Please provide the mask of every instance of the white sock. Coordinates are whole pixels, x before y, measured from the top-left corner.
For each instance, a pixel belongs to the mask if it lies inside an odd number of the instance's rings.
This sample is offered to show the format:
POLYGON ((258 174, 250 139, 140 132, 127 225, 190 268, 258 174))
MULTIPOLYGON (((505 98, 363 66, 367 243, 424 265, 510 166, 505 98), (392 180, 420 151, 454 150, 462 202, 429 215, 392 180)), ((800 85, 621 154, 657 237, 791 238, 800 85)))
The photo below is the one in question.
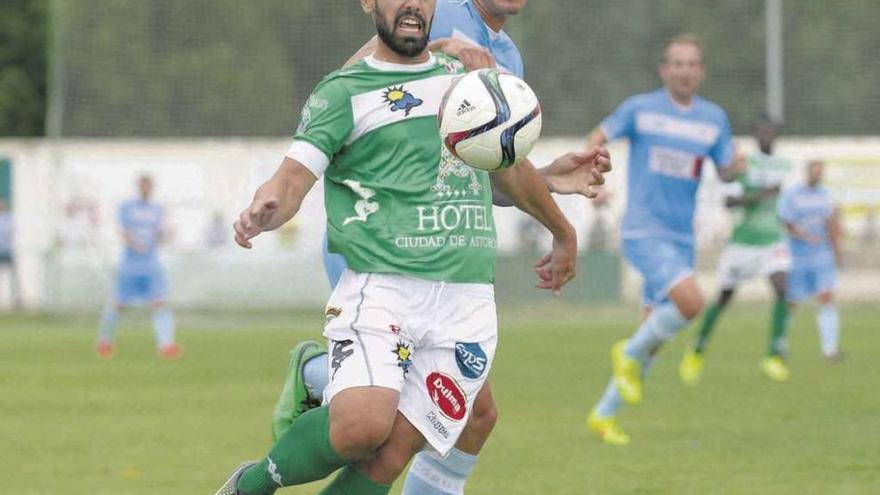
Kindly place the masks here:
POLYGON ((688 321, 680 312, 673 302, 669 301, 657 306, 645 320, 629 340, 625 350, 627 355, 644 363, 665 341, 670 339, 681 330, 687 326, 688 321))
POLYGON ((817 320, 819 331, 821 351, 825 357, 832 357, 838 354, 839 350, 840 330, 839 313, 834 303, 822 304, 817 314, 817 320))
POLYGON ((173 316, 171 310, 165 306, 154 310, 152 315, 155 339, 158 347, 161 348, 175 342, 175 330, 173 316))
POLYGON ((415 456, 408 473, 401 495, 463 495, 464 487, 467 478, 473 469, 478 457, 453 448, 445 458, 434 452, 420 452, 415 456))

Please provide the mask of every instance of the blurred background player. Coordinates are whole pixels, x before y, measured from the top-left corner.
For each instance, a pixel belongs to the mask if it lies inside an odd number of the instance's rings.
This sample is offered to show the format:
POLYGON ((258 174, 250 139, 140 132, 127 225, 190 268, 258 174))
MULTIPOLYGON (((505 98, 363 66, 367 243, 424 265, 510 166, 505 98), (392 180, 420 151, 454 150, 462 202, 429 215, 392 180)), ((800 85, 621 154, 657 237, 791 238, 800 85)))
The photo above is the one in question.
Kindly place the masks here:
POLYGON ((14 218, 8 204, 4 199, 0 199, 0 271, 5 271, 8 279, 9 295, 13 309, 21 308, 21 301, 20 286, 14 250, 15 236, 15 227, 14 218))
POLYGON ((705 159, 711 158, 723 180, 732 182, 740 172, 734 164, 734 144, 727 115, 722 108, 696 94, 705 74, 700 41, 690 35, 683 35, 673 39, 666 45, 659 73, 664 86, 652 92, 633 96, 625 101, 589 135, 588 144, 592 147, 620 137, 629 137, 629 163, 627 204, 621 232, 623 255, 644 279, 643 300, 647 315, 641 325, 629 339, 617 342, 612 349, 613 376, 599 402, 589 415, 588 425, 605 443, 618 445, 629 444, 629 437, 619 426, 615 418, 622 403, 638 404, 642 398, 642 381, 656 351, 701 312, 704 302, 694 274, 694 248, 693 220, 697 192, 705 159))
MULTIPOLYGON (((502 29, 509 16, 519 13, 528 0, 475 0, 468 2, 452 0, 439 0, 435 9, 430 35, 429 49, 458 57, 468 69, 497 66, 519 77, 523 78, 523 64, 518 48, 502 29)), ((403 491, 404 495, 426 495, 462 493, 465 482, 476 462, 477 456, 495 425, 497 410, 488 380, 477 396, 473 413, 457 444, 445 458, 431 452, 423 452, 416 455, 406 479, 403 491)), ((327 353, 318 342, 306 341, 298 344, 292 351, 284 386, 273 414, 273 434, 276 439, 305 411, 320 404, 327 381, 327 353)), ((592 170, 607 171, 611 164, 605 151, 592 150, 587 153, 569 153, 537 171, 551 191, 559 193, 593 195, 590 186, 602 182, 601 174, 592 170)), ((338 254, 329 252, 325 235, 323 254, 325 270, 331 287, 335 287, 346 266, 344 258, 338 254)), ((374 37, 349 60, 350 64, 373 52, 377 42, 374 37)), ((495 204, 512 205, 503 195, 495 191, 495 204)))
POLYGON ((118 219, 122 231, 124 247, 117 271, 115 293, 103 312, 96 347, 97 356, 106 359, 113 355, 115 348, 115 335, 120 309, 147 304, 152 310, 152 319, 156 345, 161 357, 173 359, 182 356, 182 348, 175 340, 175 328, 171 309, 167 306, 168 286, 165 271, 159 259, 159 245, 162 239, 163 217, 163 207, 152 200, 153 182, 150 176, 142 175, 137 180, 138 197, 122 203, 119 208, 118 219))
POLYGON ((792 258, 792 265, 787 284, 787 296, 793 310, 796 304, 815 295, 819 306, 817 318, 821 349, 824 356, 830 359, 840 358, 840 317, 833 297, 837 278, 837 267, 841 261, 843 232, 839 211, 830 193, 822 184, 825 163, 820 160, 812 160, 806 164, 806 183, 798 185, 784 191, 780 197, 778 212, 787 230, 787 242, 792 258))
POLYGON ((789 372, 784 362, 787 307, 785 295, 786 275, 791 263, 783 237, 783 227, 777 215, 777 201, 782 184, 791 170, 791 161, 774 154, 774 143, 778 133, 778 126, 765 118, 755 123, 753 130, 759 149, 748 156, 748 170, 737 177, 725 199, 726 207, 738 210, 739 217, 731 237, 721 256, 719 263, 719 277, 721 289, 718 299, 706 309, 699 332, 692 347, 687 348, 679 368, 680 376, 684 383, 691 385, 698 383, 703 370, 705 351, 720 314, 731 300, 738 285, 757 275, 767 276, 775 295, 772 313, 768 353, 760 368, 772 380, 783 381, 788 378, 789 372))

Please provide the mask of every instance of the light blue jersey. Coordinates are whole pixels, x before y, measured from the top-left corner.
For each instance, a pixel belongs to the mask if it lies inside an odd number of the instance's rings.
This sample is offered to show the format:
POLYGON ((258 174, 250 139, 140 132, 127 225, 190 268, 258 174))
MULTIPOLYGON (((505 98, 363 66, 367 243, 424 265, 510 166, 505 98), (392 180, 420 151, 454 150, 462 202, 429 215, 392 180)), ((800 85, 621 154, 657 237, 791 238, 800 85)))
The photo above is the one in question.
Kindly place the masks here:
MULTIPOLYGON (((488 27, 470 0, 438 0, 429 37, 431 41, 444 38, 453 38, 463 40, 486 49, 492 54, 500 68, 522 79, 524 72, 522 58, 516 46, 507 34, 502 31, 496 33, 488 27)), ((344 258, 336 253, 330 253, 327 248, 326 233, 323 243, 323 258, 325 271, 331 286, 335 287, 339 279, 347 266, 344 258)))
POLYGON ((667 300, 669 289, 694 272, 694 247, 693 222, 697 192, 705 159, 710 157, 717 168, 724 168, 732 163, 734 145, 726 113, 716 104, 695 96, 690 107, 685 108, 673 102, 666 90, 662 89, 630 97, 599 125, 609 140, 624 137, 629 139, 628 198, 622 229, 622 254, 644 278, 643 301, 646 306, 653 307, 667 300))
POLYGON ((431 40, 446 38, 453 38, 463 40, 484 48, 492 54, 500 68, 522 79, 524 72, 522 59, 519 51, 515 44, 504 31, 495 32, 489 28, 482 18, 479 12, 470 0, 438 0, 435 12, 430 36, 431 40))
POLYGON ((795 238, 789 235, 787 239, 792 259, 797 263, 803 263, 816 265, 833 263, 834 255, 828 228, 829 223, 834 213, 834 201, 829 191, 822 186, 812 187, 805 185, 799 185, 786 190, 781 194, 778 204, 778 212, 781 219, 785 222, 793 225, 799 230, 815 238, 819 242, 813 243, 795 238))
POLYGON ((629 138, 628 200, 622 228, 622 238, 643 238, 662 239, 693 244, 693 221, 697 192, 705 159, 710 157, 718 169, 731 165, 734 151, 734 144, 727 115, 718 105, 695 95, 690 107, 686 108, 674 103, 665 89, 659 89, 653 92, 630 97, 599 125, 610 140, 623 137, 629 138))
POLYGON ((131 305, 163 301, 167 296, 167 283, 164 271, 160 263, 158 249, 161 233, 163 217, 162 207, 158 204, 136 199, 124 202, 120 205, 118 219, 121 227, 140 249, 136 249, 127 245, 124 249, 118 270, 116 288, 116 299, 120 304, 131 305))
POLYGON ((778 204, 779 217, 785 222, 793 225, 800 231, 815 238, 815 243, 787 236, 787 241, 792 260, 792 267, 787 279, 787 296, 790 301, 796 302, 820 293, 833 291, 836 285, 837 275, 834 254, 828 227, 834 213, 834 202, 829 190, 820 186, 814 187, 799 185, 786 190, 781 194, 778 204))

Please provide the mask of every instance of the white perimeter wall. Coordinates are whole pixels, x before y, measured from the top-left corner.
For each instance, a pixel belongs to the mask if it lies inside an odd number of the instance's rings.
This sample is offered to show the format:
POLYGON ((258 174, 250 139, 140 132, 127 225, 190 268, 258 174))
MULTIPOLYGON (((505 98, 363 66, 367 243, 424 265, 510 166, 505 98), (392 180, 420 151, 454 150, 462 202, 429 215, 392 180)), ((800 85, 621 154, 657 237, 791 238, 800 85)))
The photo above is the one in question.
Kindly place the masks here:
MULTIPOLYGON (((271 175, 289 144, 287 139, 126 140, 88 140, 0 140, 0 153, 13 161, 13 205, 17 222, 17 248, 26 305, 32 308, 85 309, 100 307, 112 284, 113 266, 122 244, 115 221, 115 205, 134 194, 136 176, 146 171, 156 178, 156 198, 166 206, 171 236, 163 254, 172 280, 173 299, 177 306, 228 307, 274 307, 323 305, 328 291, 319 254, 324 221, 322 187, 310 192, 297 219, 287 228, 259 239, 253 252, 239 249, 231 243, 231 221, 249 201, 256 187, 271 175), (218 217, 227 242, 219 247, 206 247, 213 217, 218 217)), ((829 182, 849 213, 848 228, 857 233, 864 218, 864 205, 880 205, 880 138, 791 138, 780 140, 778 151, 798 161, 818 156, 830 160, 829 182)), ((709 167, 700 194, 696 223, 700 247, 718 246, 727 237, 731 221, 721 204, 720 183, 709 167)), ((626 142, 611 145, 615 170, 608 178, 613 197, 612 216, 618 220, 625 197, 626 142)), ((877 273, 846 273, 841 281, 843 298, 877 299, 877 273)), ((519 243, 518 225, 524 218, 517 210, 495 208, 501 252, 515 250, 519 243)), ((581 197, 556 198, 575 226, 584 246, 594 209, 581 197)), ((531 156, 538 166, 569 150, 580 148, 580 139, 543 139, 531 156)), ((630 274, 626 278, 626 294, 634 298, 638 291, 638 279, 630 274)), ((764 297, 763 284, 755 283, 748 290, 752 297, 764 297)), ((0 305, 6 300, 6 277, 0 274, 0 305)), ((745 138, 739 144, 748 151, 754 144, 745 138)), ((713 274, 705 274, 705 284, 713 285, 713 274)), ((790 179, 799 180, 800 169, 790 179)))

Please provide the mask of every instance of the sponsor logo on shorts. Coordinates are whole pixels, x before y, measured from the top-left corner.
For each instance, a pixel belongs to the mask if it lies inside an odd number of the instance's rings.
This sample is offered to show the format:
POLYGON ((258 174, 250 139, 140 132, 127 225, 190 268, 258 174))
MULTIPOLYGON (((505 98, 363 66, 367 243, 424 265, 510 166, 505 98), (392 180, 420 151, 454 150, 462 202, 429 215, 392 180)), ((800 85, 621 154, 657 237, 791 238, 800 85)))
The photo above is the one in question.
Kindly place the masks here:
POLYGON ((353 341, 349 340, 335 341, 334 339, 333 343, 331 367, 333 370, 331 380, 335 379, 336 374, 344 361, 354 353, 354 349, 348 349, 349 346, 353 345, 353 341))
POLYGON ((440 372, 431 372, 426 379, 426 384, 429 395, 434 403, 445 417, 455 421, 460 421, 465 417, 467 410, 466 398, 464 392, 455 380, 450 376, 440 372))
POLYGON ((426 416, 426 418, 440 436, 441 435, 443 438, 448 439, 450 434, 447 428, 440 420, 440 419, 434 411, 430 411, 426 416))
POLYGON ((412 364, 412 353, 411 346, 399 340, 394 350, 391 352, 395 354, 398 362, 397 366, 403 369, 404 377, 408 373, 409 369, 412 364))
POLYGON ((392 324, 388 326, 390 327, 389 328, 392 333, 396 335, 399 335, 401 331, 401 327, 398 325, 392 324))
POLYGON ((460 371, 464 377, 471 379, 478 379, 483 375, 486 369, 488 362, 487 356, 478 343, 469 343, 457 342, 455 346, 455 352, 456 362, 460 371))
POLYGON ((325 310, 325 317, 327 321, 328 321, 341 315, 342 309, 337 307, 327 306, 325 310))

